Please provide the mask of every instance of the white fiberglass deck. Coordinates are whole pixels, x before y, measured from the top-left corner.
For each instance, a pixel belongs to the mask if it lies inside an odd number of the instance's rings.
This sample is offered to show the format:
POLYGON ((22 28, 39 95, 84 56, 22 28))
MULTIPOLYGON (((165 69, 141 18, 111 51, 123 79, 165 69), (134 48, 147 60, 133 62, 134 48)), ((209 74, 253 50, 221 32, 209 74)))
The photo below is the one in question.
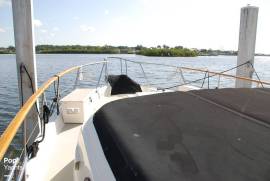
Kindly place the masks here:
MULTIPOLYGON (((46 126, 46 133, 45 138, 43 142, 39 144, 39 150, 36 157, 30 160, 27 164, 27 168, 26 172, 27 180, 33 181, 40 180, 38 181, 53 180, 74 180, 74 170, 75 150, 78 143, 78 138, 82 130, 82 126, 86 123, 78 124, 64 123, 61 114, 55 118, 51 118, 51 120, 46 126)), ((105 96, 106 88, 107 87, 103 87, 97 90, 89 89, 89 90, 96 101, 93 101, 93 109, 88 111, 93 111, 90 115, 90 122, 93 114, 103 105, 114 100, 131 97, 147 95, 152 94, 161 93, 164 91, 153 91, 147 92, 147 88, 143 88, 144 91, 139 93, 133 94, 126 94, 111 96, 105 96)), ((178 90, 185 91, 194 89, 194 87, 182 87, 178 90)), ((89 163, 94 165, 96 163, 89 163)))
POLYGON ((27 165, 27 179, 35 181, 38 180, 73 180, 73 174, 72 176, 73 168, 73 162, 75 153, 75 149, 77 142, 77 138, 82 125, 78 124, 64 124, 60 116, 54 120, 46 125, 46 133, 44 141, 39 145, 39 150, 36 157, 30 160, 27 165))

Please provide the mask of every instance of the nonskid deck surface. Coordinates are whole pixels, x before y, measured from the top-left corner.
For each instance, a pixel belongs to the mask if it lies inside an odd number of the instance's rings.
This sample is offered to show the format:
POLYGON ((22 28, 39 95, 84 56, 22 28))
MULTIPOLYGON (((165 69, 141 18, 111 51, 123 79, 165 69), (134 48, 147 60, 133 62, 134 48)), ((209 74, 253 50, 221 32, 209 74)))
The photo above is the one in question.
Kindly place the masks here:
POLYGON ((152 95, 127 99, 118 100, 105 105, 95 114, 94 123, 106 157, 117 180, 179 180, 200 181, 217 180, 221 181, 234 180, 242 181, 255 180, 269 180, 270 156, 270 130, 269 126, 270 114, 268 110, 270 106, 269 93, 269 89, 224 89, 220 90, 208 90, 185 92, 176 92, 152 95))

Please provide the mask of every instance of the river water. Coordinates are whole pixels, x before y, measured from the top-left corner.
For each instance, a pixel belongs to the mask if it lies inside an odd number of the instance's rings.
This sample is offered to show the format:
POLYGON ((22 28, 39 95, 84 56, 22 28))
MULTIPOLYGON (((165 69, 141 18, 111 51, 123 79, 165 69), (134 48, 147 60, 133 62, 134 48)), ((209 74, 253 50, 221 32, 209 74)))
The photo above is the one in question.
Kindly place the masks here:
MULTIPOLYGON (((0 55, 0 132, 1 134, 10 121, 15 115, 19 108, 18 88, 17 79, 15 55, 0 55)), ((215 71, 222 71, 230 68, 236 66, 236 56, 190 57, 149 57, 130 55, 118 55, 126 58, 137 61, 160 63, 171 65, 184 66, 196 68, 203 68, 215 71)), ((50 77, 58 72, 75 65, 79 65, 103 60, 110 55, 100 54, 102 55, 74 54, 63 55, 61 54, 54 55, 37 55, 37 63, 38 85, 40 85, 50 77)), ((158 66, 146 65, 144 69, 149 82, 160 84, 167 86, 175 85, 179 81, 174 70, 158 66)), ((255 57, 255 68, 259 76, 263 80, 270 81, 270 57, 255 57)), ((146 83, 139 65, 128 63, 128 74, 136 80, 146 83)), ((84 78, 90 80, 99 78, 99 73, 101 69, 101 65, 83 70, 84 74, 84 78)), ((73 87, 75 74, 73 74, 61 80, 61 88, 64 89, 73 87)), ((183 72, 187 80, 194 80, 203 77, 203 74, 196 74, 187 72, 183 72)), ((109 70, 115 74, 120 73, 119 63, 118 61, 111 64, 109 70)), ((221 81, 223 87, 233 87, 234 81, 225 79, 221 81)), ((232 71, 228 73, 234 74, 236 72, 232 71)), ((197 83, 201 85, 201 81, 197 83)), ((123 65, 123 71, 125 71, 123 65)), ((85 87, 88 84, 84 84, 85 87)))

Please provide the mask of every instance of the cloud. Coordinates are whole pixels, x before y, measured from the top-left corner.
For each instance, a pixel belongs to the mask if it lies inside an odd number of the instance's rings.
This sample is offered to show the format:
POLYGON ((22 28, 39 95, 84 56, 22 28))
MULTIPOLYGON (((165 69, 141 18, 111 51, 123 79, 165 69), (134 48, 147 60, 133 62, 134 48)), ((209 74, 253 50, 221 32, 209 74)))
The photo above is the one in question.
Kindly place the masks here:
POLYGON ((91 26, 85 25, 81 25, 80 27, 81 31, 88 32, 94 32, 95 30, 95 28, 91 26))
POLYGON ((0 29, 0 33, 5 33, 7 31, 5 29, 1 28, 0 29))
POLYGON ((55 33, 50 33, 50 35, 51 37, 55 37, 55 33))
POLYGON ((109 14, 109 10, 106 9, 104 12, 105 15, 108 15, 109 14))
POLYGON ((52 31, 56 31, 54 32, 61 30, 57 27, 53 27, 52 31))
POLYGON ((36 19, 34 19, 33 22, 34 26, 37 27, 37 28, 42 26, 43 24, 40 20, 36 19))
POLYGON ((7 5, 11 5, 11 1, 9 0, 0 0, 0 7, 7 5))

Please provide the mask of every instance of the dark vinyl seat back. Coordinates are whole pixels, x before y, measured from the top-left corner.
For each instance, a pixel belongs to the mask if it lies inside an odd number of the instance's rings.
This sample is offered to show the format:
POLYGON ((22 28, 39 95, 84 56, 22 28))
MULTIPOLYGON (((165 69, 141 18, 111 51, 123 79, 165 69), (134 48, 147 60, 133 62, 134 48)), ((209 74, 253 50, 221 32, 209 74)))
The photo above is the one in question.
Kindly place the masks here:
POLYGON ((142 90, 139 84, 126 75, 108 75, 107 80, 109 83, 112 89, 111 90, 111 95, 126 94, 133 94, 137 92, 142 92, 142 90))

